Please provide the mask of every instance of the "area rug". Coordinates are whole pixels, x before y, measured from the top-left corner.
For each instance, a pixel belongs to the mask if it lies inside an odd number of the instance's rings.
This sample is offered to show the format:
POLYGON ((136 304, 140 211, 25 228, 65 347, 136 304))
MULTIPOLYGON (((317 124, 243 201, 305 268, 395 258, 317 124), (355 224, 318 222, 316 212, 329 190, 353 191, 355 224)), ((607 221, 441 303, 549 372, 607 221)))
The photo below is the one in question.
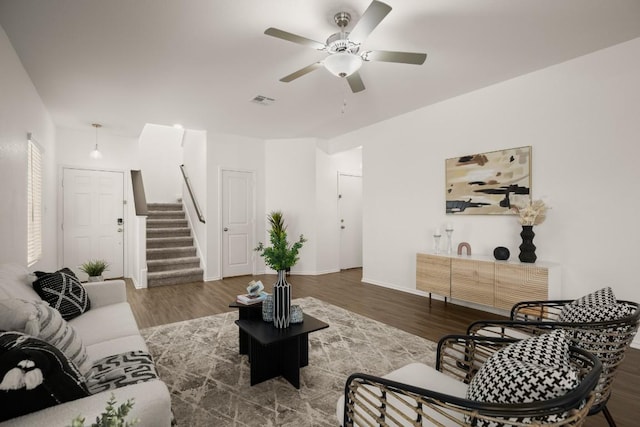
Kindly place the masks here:
POLYGON ((171 392, 172 406, 178 426, 296 426, 337 426, 336 405, 338 399, 343 393, 346 379, 351 373, 359 372, 382 375, 409 363, 419 361, 433 366, 435 361, 436 344, 432 342, 311 297, 292 301, 301 306, 304 312, 328 323, 331 327, 309 334, 309 365, 300 370, 300 389, 295 388, 281 376, 250 387, 250 368, 247 355, 238 355, 238 328, 234 321, 238 319, 238 312, 233 312, 144 329, 142 333, 155 360, 159 374, 171 392))

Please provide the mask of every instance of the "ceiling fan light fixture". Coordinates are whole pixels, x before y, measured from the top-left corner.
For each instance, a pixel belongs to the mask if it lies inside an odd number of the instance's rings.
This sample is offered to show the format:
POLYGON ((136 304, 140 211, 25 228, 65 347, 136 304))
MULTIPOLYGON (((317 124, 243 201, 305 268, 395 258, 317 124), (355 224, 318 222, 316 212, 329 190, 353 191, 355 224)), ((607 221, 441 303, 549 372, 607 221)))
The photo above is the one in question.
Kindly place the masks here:
POLYGON ((359 55, 348 53, 336 53, 329 56, 324 60, 323 64, 326 69, 337 77, 346 77, 359 70, 363 62, 359 55))

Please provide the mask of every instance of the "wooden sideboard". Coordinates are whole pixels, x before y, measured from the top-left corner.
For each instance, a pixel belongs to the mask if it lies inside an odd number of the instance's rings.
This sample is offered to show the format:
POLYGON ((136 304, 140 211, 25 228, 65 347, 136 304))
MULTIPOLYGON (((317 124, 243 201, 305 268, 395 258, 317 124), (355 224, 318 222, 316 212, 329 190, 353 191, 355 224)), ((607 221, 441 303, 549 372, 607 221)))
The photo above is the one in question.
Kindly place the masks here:
POLYGON ((478 256, 430 254, 418 253, 416 260, 416 289, 453 299, 508 310, 517 302, 527 300, 560 299, 561 273, 560 265, 548 262, 524 263, 517 261, 497 261, 490 257, 478 256))

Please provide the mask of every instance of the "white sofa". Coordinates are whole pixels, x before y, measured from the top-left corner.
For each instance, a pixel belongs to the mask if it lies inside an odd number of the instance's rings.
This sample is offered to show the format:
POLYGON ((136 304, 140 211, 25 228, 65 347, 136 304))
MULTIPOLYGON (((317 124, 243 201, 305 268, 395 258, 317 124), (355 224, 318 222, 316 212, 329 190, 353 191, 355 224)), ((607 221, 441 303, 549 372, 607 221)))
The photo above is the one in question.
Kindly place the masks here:
MULTIPOLYGON (((88 359, 91 363, 105 357, 131 351, 148 351, 146 344, 141 335, 129 304, 127 303, 125 283, 121 279, 112 281, 88 283, 84 284, 91 303, 91 309, 68 322, 82 339, 86 347, 88 359)), ((87 397, 64 403, 2 422, 0 426, 68 426, 75 417, 80 415, 86 419, 85 424, 91 424, 104 410, 108 399, 114 394, 119 405, 129 399, 134 398, 134 406, 127 419, 139 418, 140 422, 137 426, 170 426, 172 417, 170 394, 165 384, 158 379, 148 381, 94 394, 87 397)), ((31 301, 41 300, 32 287, 25 268, 11 264, 0 265, 0 299, 15 298, 31 301)))

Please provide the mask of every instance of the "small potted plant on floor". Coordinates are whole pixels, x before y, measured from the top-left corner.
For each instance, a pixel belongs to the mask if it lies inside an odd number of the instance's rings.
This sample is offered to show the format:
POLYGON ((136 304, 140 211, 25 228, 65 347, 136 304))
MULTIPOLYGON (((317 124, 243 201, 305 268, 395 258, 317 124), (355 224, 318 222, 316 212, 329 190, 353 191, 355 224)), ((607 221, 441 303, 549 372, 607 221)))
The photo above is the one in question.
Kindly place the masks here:
POLYGON ((289 326, 290 320, 290 301, 291 297, 290 286, 286 280, 286 271, 294 265, 299 259, 298 254, 303 245, 306 240, 302 234, 296 242, 290 245, 287 238, 286 227, 284 223, 283 215, 281 211, 273 211, 267 217, 271 228, 269 231, 270 241, 272 246, 266 247, 261 241, 255 249, 264 259, 266 264, 278 273, 278 279, 273 288, 274 311, 273 316, 274 325, 279 328, 285 328, 289 326))
POLYGON ((102 275, 104 271, 108 270, 109 264, 104 260, 91 260, 84 263, 78 268, 82 271, 89 275, 88 280, 90 282, 100 281, 104 280, 102 275))

